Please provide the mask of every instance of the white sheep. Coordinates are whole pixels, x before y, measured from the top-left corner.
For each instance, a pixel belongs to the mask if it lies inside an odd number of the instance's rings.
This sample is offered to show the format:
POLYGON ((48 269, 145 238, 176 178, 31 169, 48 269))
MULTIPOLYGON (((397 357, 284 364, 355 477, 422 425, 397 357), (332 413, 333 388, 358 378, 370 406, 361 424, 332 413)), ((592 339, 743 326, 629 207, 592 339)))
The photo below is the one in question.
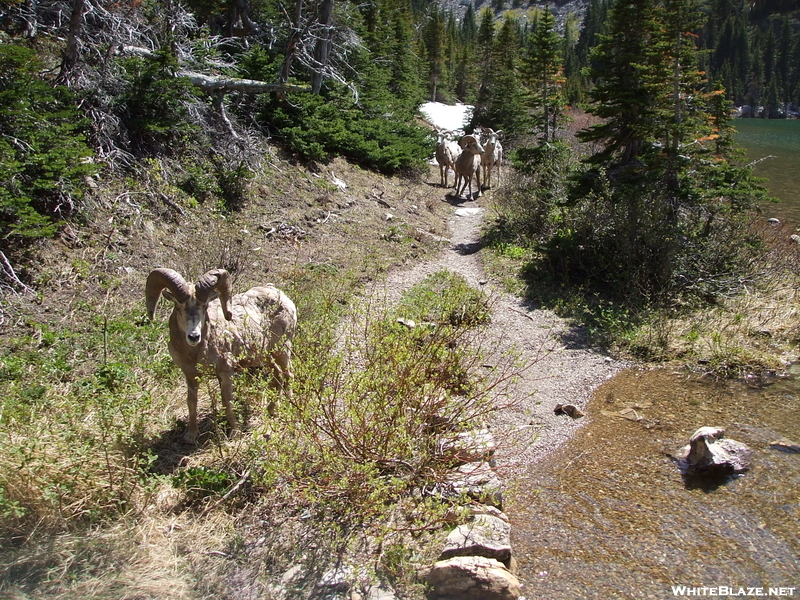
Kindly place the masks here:
POLYGON ((439 131, 437 141, 435 153, 435 157, 440 169, 440 182, 443 188, 448 188, 448 173, 451 168, 454 168, 455 162, 461 152, 459 145, 448 138, 449 131, 439 131))
POLYGON ((480 171, 481 161, 481 156, 485 150, 476 137, 472 135, 466 135, 459 141, 459 145, 462 149, 460 156, 455 160, 454 168, 456 175, 456 196, 460 198, 465 189, 469 186, 469 198, 472 199, 472 179, 474 174, 477 182, 477 197, 481 197, 481 175, 480 171))
POLYGON ((285 293, 271 285, 253 288, 241 294, 232 295, 229 273, 223 269, 210 270, 195 284, 188 284, 179 273, 171 269, 157 268, 148 275, 145 292, 148 315, 152 321, 160 295, 173 302, 173 310, 169 318, 169 352, 175 364, 183 371, 186 380, 189 422, 185 437, 186 442, 195 443, 198 437, 197 410, 198 379, 202 367, 213 367, 220 384, 221 394, 228 422, 234 435, 238 429, 232 406, 233 387, 232 376, 235 371, 251 367, 272 367, 279 388, 290 396, 291 364, 291 344, 297 329, 297 315, 295 305, 285 293))
POLYGON ((480 135, 481 140, 485 150, 482 160, 483 174, 483 181, 486 189, 491 188, 491 182, 492 170, 497 166, 498 176, 498 185, 500 184, 502 175, 501 171, 503 156, 503 148, 498 138, 503 135, 502 129, 496 132, 489 128, 485 130, 476 130, 476 134, 480 135))

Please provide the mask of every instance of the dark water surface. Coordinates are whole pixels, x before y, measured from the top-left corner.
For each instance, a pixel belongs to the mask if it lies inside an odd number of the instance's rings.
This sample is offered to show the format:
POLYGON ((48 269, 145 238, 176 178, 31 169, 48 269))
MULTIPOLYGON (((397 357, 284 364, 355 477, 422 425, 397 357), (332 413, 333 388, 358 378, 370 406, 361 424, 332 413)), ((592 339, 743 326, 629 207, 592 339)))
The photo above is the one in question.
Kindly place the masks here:
POLYGON ((531 466, 509 495, 506 509, 514 525, 514 547, 527 600, 677 598, 671 586, 763 587, 767 597, 769 587, 791 588, 794 597, 800 597, 800 455, 771 448, 769 443, 784 436, 800 443, 800 380, 782 378, 758 390, 738 382, 720 384, 665 370, 646 371, 628 370, 601 385, 587 406, 587 423, 568 444, 531 466), (694 430, 702 426, 722 426, 727 436, 753 448, 753 468, 744 476, 707 490, 687 486, 670 455, 687 443, 694 430))
POLYGON ((763 207, 766 217, 774 216, 791 221, 800 226, 800 120, 736 119, 734 125, 737 130, 736 141, 746 150, 748 161, 760 161, 755 165, 754 172, 757 176, 768 178, 766 185, 772 195, 780 199, 780 204, 769 204, 763 207))

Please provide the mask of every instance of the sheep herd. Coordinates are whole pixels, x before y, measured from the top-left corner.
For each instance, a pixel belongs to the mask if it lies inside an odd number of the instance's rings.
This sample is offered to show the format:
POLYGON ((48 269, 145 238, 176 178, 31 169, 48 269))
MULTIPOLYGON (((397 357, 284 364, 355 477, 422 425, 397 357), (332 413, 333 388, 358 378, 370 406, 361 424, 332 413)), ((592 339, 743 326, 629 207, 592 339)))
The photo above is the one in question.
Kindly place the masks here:
POLYGON ((448 189, 448 173, 451 168, 455 174, 454 191, 458 198, 468 189, 468 198, 472 198, 472 182, 474 177, 477 185, 477 197, 481 196, 483 190, 491 187, 493 169, 497 168, 497 181, 500 182, 503 156, 503 149, 499 139, 503 134, 502 130, 496 132, 489 128, 484 129, 479 127, 472 134, 463 136, 457 143, 453 140, 454 134, 448 131, 438 131, 435 157, 440 169, 440 185, 448 189))

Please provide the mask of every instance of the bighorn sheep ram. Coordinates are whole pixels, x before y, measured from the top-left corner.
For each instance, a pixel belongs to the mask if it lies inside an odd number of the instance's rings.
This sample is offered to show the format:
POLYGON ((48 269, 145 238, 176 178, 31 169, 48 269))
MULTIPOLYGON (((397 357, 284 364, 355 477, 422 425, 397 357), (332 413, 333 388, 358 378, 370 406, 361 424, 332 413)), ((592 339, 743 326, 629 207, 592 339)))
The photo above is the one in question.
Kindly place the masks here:
POLYGON ((188 284, 179 273, 171 269, 157 268, 150 273, 146 282, 146 300, 148 315, 152 321, 160 295, 173 302, 173 309, 169 319, 169 352, 175 364, 183 371, 187 385, 187 401, 189 412, 189 422, 185 440, 194 444, 198 438, 197 409, 198 377, 203 367, 213 368, 220 383, 221 394, 228 422, 234 434, 238 429, 232 406, 233 387, 232 376, 236 370, 251 367, 271 367, 280 389, 290 395, 291 363, 291 343, 297 328, 296 306, 285 293, 273 286, 255 287, 241 294, 232 295, 229 273, 223 269, 210 270, 195 284, 188 284))
POLYGON ((504 134, 502 130, 495 132, 490 127, 484 130, 479 129, 474 132, 479 135, 485 150, 482 160, 483 174, 483 182, 486 189, 491 188, 491 184, 492 170, 497 166, 498 176, 498 184, 500 183, 502 174, 501 169, 503 157, 503 148, 498 138, 504 134))
POLYGON ((469 186, 469 198, 472 198, 472 179, 474 175, 477 182, 477 196, 481 197, 481 175, 480 171, 481 159, 484 149, 477 138, 472 135, 464 135, 458 144, 462 149, 460 156, 456 159, 454 167, 456 175, 456 196, 460 198, 465 189, 469 186), (461 186, 459 190, 459 183, 461 186))
POLYGON ((448 173, 451 168, 454 168, 455 162, 461 152, 459 145, 447 137, 449 132, 445 131, 439 131, 437 141, 435 153, 435 157, 440 169, 440 182, 443 188, 448 188, 448 173))

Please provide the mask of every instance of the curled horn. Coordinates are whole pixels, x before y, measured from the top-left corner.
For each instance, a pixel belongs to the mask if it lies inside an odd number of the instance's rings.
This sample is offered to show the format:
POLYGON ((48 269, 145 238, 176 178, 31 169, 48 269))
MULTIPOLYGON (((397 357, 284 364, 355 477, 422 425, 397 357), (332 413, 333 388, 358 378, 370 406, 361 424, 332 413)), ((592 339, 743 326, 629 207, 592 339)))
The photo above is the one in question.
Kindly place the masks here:
POLYGON ((191 290, 189 286, 180 274, 171 269, 162 268, 152 270, 147 279, 145 293, 148 316, 152 321, 157 304, 162 292, 165 288, 169 290, 178 302, 185 302, 191 295, 191 290))
POLYGON ((232 315, 230 305, 230 300, 232 293, 229 272, 223 269, 215 269, 209 271, 201 277, 195 286, 195 293, 199 301, 203 302, 207 302, 213 290, 219 293, 224 316, 226 320, 231 321, 232 315))

